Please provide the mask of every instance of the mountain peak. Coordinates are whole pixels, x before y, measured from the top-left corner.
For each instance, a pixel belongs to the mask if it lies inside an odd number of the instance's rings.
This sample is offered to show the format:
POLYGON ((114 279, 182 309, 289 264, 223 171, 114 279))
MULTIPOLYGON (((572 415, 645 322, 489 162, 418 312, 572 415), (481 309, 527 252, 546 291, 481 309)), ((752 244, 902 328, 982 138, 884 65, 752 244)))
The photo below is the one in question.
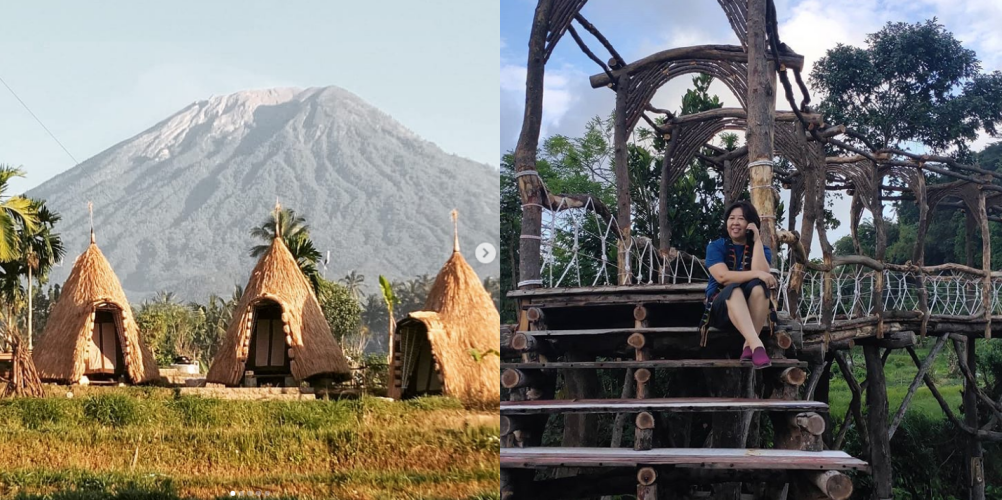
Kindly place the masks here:
MULTIPOLYGON (((498 172, 483 165, 445 153, 354 94, 339 87, 248 90, 198 101, 136 136, 118 144, 32 190, 29 195, 45 199, 50 207, 64 216, 60 229, 70 253, 86 247, 86 202, 95 202, 95 224, 101 229, 104 250, 133 301, 165 289, 196 300, 210 293, 227 293, 232 284, 242 282, 254 265, 247 252, 255 244, 248 232, 266 218, 276 198, 308 219, 317 248, 332 255, 327 274, 329 279, 356 270, 364 274, 402 278, 434 273, 450 254, 453 228, 448 215, 454 207, 464 214, 463 245, 497 240, 499 215, 498 172)), ((498 274, 497 263, 478 270, 483 276, 498 274)), ((65 278, 56 271, 54 283, 65 278)))

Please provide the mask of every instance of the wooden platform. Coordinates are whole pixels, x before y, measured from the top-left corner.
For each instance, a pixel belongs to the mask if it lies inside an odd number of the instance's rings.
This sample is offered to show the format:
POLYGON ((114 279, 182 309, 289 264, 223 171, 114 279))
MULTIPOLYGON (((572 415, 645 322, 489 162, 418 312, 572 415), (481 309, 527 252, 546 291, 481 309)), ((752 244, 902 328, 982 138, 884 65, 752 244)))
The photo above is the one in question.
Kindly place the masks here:
POLYGON ((589 399, 567 400, 525 401, 501 401, 500 411, 501 415, 520 415, 550 413, 625 413, 650 412, 705 412, 728 411, 768 411, 797 412, 804 411, 827 412, 828 404, 815 401, 796 401, 772 399, 716 398, 652 398, 648 399, 589 399))
POLYGON ((866 463, 840 451, 824 451, 818 452, 770 449, 657 449, 638 451, 622 448, 501 448, 501 468, 581 467, 614 467, 669 466, 714 469, 779 470, 852 470, 869 471, 866 463))
POLYGON ((530 335, 541 338, 563 336, 594 336, 617 335, 630 335, 634 333, 648 334, 685 335, 698 335, 699 331, 699 327, 657 327, 655 328, 616 328, 594 329, 570 329, 564 330, 550 329, 544 330, 522 331, 516 332, 530 335))
POLYGON ((611 295, 633 294, 648 295, 664 295, 690 293, 705 293, 707 283, 684 283, 686 284, 630 285, 621 286, 615 285, 587 287, 545 288, 540 288, 528 290, 517 290, 509 291, 507 296, 511 298, 570 296, 611 295))
MULTIPOLYGON (((540 370, 583 369, 618 369, 639 368, 662 369, 701 368, 753 368, 752 361, 746 361, 723 359, 679 359, 677 360, 660 360, 638 361, 631 360, 621 361, 569 362, 550 362, 534 363, 530 362, 512 363, 501 363, 501 369, 540 370)), ((809 366, 807 362, 794 359, 772 359, 772 368, 788 368, 792 367, 805 368, 809 366)))

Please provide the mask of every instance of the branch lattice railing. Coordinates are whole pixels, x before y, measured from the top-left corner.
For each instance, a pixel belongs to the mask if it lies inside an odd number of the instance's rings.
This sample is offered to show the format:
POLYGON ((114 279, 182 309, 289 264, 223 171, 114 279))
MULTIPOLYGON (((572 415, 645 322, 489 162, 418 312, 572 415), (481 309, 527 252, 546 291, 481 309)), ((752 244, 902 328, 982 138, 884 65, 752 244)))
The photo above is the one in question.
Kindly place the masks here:
MULTIPOLYGON (((984 274, 981 270, 953 264, 920 268, 916 266, 884 264, 865 257, 853 256, 836 257, 830 272, 832 287, 831 307, 825 312, 824 288, 826 270, 816 262, 801 271, 791 271, 789 252, 777 252, 776 270, 780 284, 777 296, 780 309, 792 315, 790 297, 792 272, 801 272, 803 279, 795 309, 804 324, 823 324, 826 312, 836 322, 875 316, 878 299, 885 314, 900 312, 923 313, 921 290, 925 290, 928 313, 935 316, 969 317, 984 316, 984 274), (882 290, 878 293, 877 275, 883 275, 882 290)), ((617 285, 620 272, 618 254, 621 250, 629 253, 623 264, 632 285, 706 283, 708 274, 701 258, 673 250, 666 256, 660 252, 655 241, 644 237, 633 237, 628 242, 620 239, 616 219, 600 217, 589 200, 583 207, 572 207, 563 202, 553 210, 544 210, 542 234, 542 273, 544 286, 549 288, 617 285)), ((989 300, 992 316, 1002 315, 1002 273, 992 273, 989 300)))
MULTIPOLYGON (((929 313, 935 316, 972 317, 984 315, 983 276, 956 270, 925 273, 921 271, 875 270, 859 264, 847 264, 834 267, 831 272, 833 300, 829 312, 834 322, 858 319, 873 316, 877 299, 882 304, 884 313, 905 312, 924 313, 921 304, 921 290, 925 289, 929 313), (878 296, 876 278, 879 273, 884 277, 883 289, 878 296)), ((797 306, 800 318, 804 324, 823 324, 824 285, 824 270, 806 270, 804 274, 803 284, 797 306)), ((1002 277, 992 276, 989 301, 992 316, 1002 315, 1002 302, 999 297, 1002 290, 1002 277)), ((780 298, 788 298, 789 274, 782 280, 780 298)), ((781 301, 781 307, 788 312, 792 312, 788 301, 781 301)))
POLYGON ((552 288, 586 286, 617 285, 622 264, 624 273, 630 277, 630 284, 638 285, 706 282, 708 275, 701 259, 683 252, 673 252, 666 256, 660 252, 655 241, 645 237, 634 237, 627 241, 621 239, 616 219, 602 217, 596 212, 593 201, 587 200, 583 207, 571 207, 565 198, 557 206, 543 211, 541 234, 541 275, 544 287, 552 288), (621 247, 628 257, 620 265, 618 257, 621 247))

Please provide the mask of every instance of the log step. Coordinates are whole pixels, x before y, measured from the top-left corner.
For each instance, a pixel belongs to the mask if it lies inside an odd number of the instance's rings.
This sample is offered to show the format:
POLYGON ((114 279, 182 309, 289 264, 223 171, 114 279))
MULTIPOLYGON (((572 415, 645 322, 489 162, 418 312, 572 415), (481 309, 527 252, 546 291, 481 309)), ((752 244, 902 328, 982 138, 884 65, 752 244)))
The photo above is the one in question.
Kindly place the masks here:
MULTIPOLYGON (((537 338, 569 336, 619 335, 630 335, 634 333, 649 334, 690 335, 699 335, 699 328, 694 326, 690 327, 661 327, 639 328, 607 328, 601 329, 545 330, 519 331, 515 333, 530 335, 537 338)), ((711 327, 710 331, 714 332, 721 331, 711 327)))
MULTIPOLYGON (((752 367, 751 361, 746 361, 722 359, 677 359, 679 360, 617 361, 573 362, 552 362, 536 363, 526 362, 501 364, 501 369, 540 370, 576 369, 616 369, 639 368, 661 369, 682 368, 748 368, 752 367)), ((808 368, 808 363, 795 359, 772 359, 772 368, 787 368, 791 367, 808 368)))
POLYGON ((841 451, 827 451, 815 452, 795 450, 760 449, 704 449, 700 448, 635 450, 624 448, 592 448, 547 447, 543 448, 501 448, 501 468, 584 467, 633 467, 666 465, 691 468, 761 470, 852 470, 869 471, 869 465, 841 451))
POLYGON ((698 283, 657 285, 644 285, 640 286, 634 285, 615 285, 588 287, 542 288, 526 290, 515 290, 508 292, 507 297, 512 298, 549 297, 565 297, 599 295, 613 295, 625 293, 636 294, 645 294, 657 297, 670 294, 705 293, 707 283, 698 283))
POLYGON ((815 401, 793 401, 773 399, 721 398, 657 398, 653 399, 584 399, 562 400, 501 401, 500 415, 518 415, 556 413, 626 413, 649 412, 706 412, 729 411, 763 411, 796 412, 806 411, 827 412, 828 408, 827 404, 815 401))

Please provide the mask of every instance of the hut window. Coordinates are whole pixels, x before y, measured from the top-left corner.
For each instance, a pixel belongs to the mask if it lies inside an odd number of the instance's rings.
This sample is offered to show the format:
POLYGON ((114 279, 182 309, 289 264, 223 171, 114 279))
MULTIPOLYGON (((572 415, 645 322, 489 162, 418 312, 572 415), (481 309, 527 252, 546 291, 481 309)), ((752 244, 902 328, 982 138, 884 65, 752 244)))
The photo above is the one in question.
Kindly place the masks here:
POLYGON ((254 337, 254 366, 264 368, 283 367, 287 364, 286 355, 285 337, 281 317, 281 308, 273 303, 267 303, 255 308, 254 337))

